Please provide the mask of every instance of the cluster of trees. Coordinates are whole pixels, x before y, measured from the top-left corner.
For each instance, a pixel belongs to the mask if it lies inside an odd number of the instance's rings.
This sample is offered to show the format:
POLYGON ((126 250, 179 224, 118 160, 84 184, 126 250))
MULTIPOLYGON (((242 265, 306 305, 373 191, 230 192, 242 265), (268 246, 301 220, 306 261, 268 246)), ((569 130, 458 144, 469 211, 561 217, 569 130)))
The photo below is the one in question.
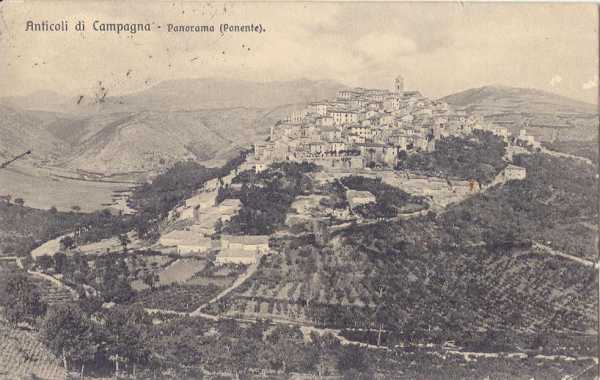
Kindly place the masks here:
MULTIPOLYGON (((45 210, 35 209, 13 203, 0 202, 0 229, 6 237, 0 238, 0 249, 8 254, 14 254, 20 256, 24 256, 41 243, 71 231, 79 230, 87 226, 100 225, 112 228, 118 227, 120 219, 114 216, 108 211, 100 211, 88 214, 68 212, 60 212, 55 209, 45 210)), ((91 231, 84 236, 92 238, 91 231)))
POLYGON ((138 366, 147 365, 150 357, 150 352, 146 347, 145 340, 149 329, 152 323, 151 319, 141 308, 135 307, 126 308, 116 307, 109 310, 85 308, 76 303, 57 305, 50 309, 41 327, 43 342, 61 359, 66 370, 78 369, 83 377, 86 367, 98 373, 106 373, 109 368, 114 368, 115 377, 119 376, 120 371, 124 368, 135 376, 138 366))
MULTIPOLYGON (((442 343, 454 339, 459 345, 475 349, 496 350, 519 347, 539 348, 532 335, 546 334, 552 336, 558 330, 567 328, 583 332, 596 324, 585 312, 586 306, 592 302, 595 285, 591 269, 576 265, 559 264, 560 260, 538 254, 523 255, 530 245, 523 244, 517 239, 531 239, 531 231, 526 228, 518 229, 519 223, 503 210, 511 207, 506 203, 485 203, 495 197, 487 193, 477 197, 477 203, 466 202, 437 217, 423 217, 392 224, 383 223, 353 229, 345 234, 346 249, 353 249, 360 255, 368 258, 370 271, 365 273, 363 282, 370 290, 376 309, 363 309, 366 315, 339 312, 339 316, 349 315, 345 325, 353 328, 353 319, 376 321, 374 329, 380 321, 384 329, 392 332, 391 340, 442 343), (564 309, 564 299, 570 299, 568 309, 564 309), (562 278, 558 284, 554 278, 562 278)), ((331 313, 323 312, 320 316, 325 324, 331 323, 328 317, 331 313)), ((544 350, 553 349, 545 345, 544 350)))
POLYGON ((598 181, 595 177, 595 170, 592 166, 570 159, 553 157, 545 154, 539 154, 515 156, 515 163, 526 168, 528 177, 522 181, 512 181, 502 186, 496 187, 450 208, 439 221, 440 225, 450 232, 453 228, 465 239, 476 241, 485 241, 490 244, 501 244, 528 239, 544 241, 551 241, 554 246, 575 255, 594 256, 593 230, 574 231, 572 227, 585 220, 594 220, 598 214, 598 181), (588 245, 579 244, 587 234, 588 245))
POLYGON ((443 138, 436 142, 436 149, 432 152, 427 153, 423 152, 404 156, 397 164, 396 170, 408 170, 434 176, 445 177, 457 177, 465 179, 474 179, 481 183, 490 183, 493 179, 507 164, 502 160, 505 153, 506 144, 501 138, 486 131, 474 131, 474 138, 451 137, 443 138))
POLYGON ((45 345, 59 357, 68 371, 104 377, 113 372, 116 377, 127 374, 144 378, 189 377, 202 378, 204 372, 228 373, 238 378, 245 378, 251 374, 268 372, 288 374, 292 372, 311 373, 325 375, 342 372, 353 378, 371 369, 365 351, 355 347, 341 347, 338 340, 330 335, 321 336, 313 333, 308 343, 299 328, 281 325, 273 327, 267 321, 243 326, 232 319, 215 322, 199 318, 181 317, 168 318, 158 325, 152 323, 152 319, 139 305, 102 308, 102 299, 82 296, 79 301, 52 305, 47 310, 29 279, 22 274, 13 276, 5 291, 10 291, 10 297, 1 299, 4 313, 11 323, 26 322, 38 329, 45 345))
POLYGON ((1 271, 2 278, 0 282, 0 305, 5 319, 14 326, 20 323, 26 323, 31 326, 35 325, 38 319, 46 313, 47 305, 41 297, 39 290, 27 275, 21 272, 7 273, 1 271))
POLYGON ((388 218, 396 216, 398 212, 410 204, 424 204, 423 198, 413 196, 393 186, 383 183, 380 177, 375 179, 361 176, 352 176, 343 177, 341 181, 344 185, 353 190, 368 191, 375 195, 376 199, 376 203, 359 206, 355 210, 365 217, 372 218, 388 218))
POLYGON ((300 163, 285 162, 274 164, 258 176, 247 176, 239 177, 250 181, 243 181, 240 192, 231 192, 223 196, 239 198, 242 203, 242 207, 238 214, 234 216, 224 228, 225 232, 233 234, 263 235, 270 234, 285 222, 285 217, 295 197, 300 194, 309 190, 312 182, 304 175, 317 169, 316 165, 308 163, 300 163))
POLYGON ((114 252, 98 255, 95 260, 93 268, 90 268, 88 259, 83 255, 76 251, 73 255, 67 255, 62 252, 58 252, 53 256, 41 256, 36 259, 36 264, 41 270, 46 271, 52 269, 55 273, 62 274, 64 281, 74 285, 82 295, 87 293, 83 286, 88 285, 100 292, 104 301, 121 303, 129 301, 136 293, 130 286, 130 272, 126 260, 126 254, 114 252))
POLYGON ((178 318, 156 326, 150 344, 157 357, 164 358, 161 363, 177 363, 181 370, 200 367, 212 373, 228 373, 237 378, 248 379, 252 374, 265 373, 275 374, 308 373, 324 376, 342 373, 346 379, 371 378, 367 374, 373 375, 367 351, 354 346, 341 346, 337 338, 328 333, 322 336, 314 333, 310 335, 310 341, 306 341, 299 327, 282 325, 273 326, 266 322, 259 322, 254 324, 242 325, 232 320, 225 320, 217 323, 191 318, 178 318), (213 329, 214 333, 210 335, 203 333, 209 329, 213 329), (181 339, 182 334, 186 339, 181 339))

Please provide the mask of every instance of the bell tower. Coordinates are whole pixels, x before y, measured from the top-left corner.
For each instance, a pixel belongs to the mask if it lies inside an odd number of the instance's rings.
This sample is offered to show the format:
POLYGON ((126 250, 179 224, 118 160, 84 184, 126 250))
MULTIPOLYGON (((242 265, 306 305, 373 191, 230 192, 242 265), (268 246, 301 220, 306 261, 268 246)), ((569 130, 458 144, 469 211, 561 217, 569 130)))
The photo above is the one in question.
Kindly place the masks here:
POLYGON ((404 91, 404 78, 400 75, 398 75, 395 80, 394 83, 394 89, 397 94, 402 94, 404 91))

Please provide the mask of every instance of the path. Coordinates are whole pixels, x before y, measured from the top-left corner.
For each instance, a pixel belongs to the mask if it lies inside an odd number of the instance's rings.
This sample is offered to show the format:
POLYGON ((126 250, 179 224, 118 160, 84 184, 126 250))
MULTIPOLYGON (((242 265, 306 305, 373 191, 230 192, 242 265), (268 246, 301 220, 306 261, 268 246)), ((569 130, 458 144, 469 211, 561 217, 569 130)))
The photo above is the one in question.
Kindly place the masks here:
POLYGON ((593 162, 589 159, 585 157, 575 155, 567 153, 560 152, 548 149, 544 147, 541 147, 541 152, 555 157, 562 158, 569 158, 581 161, 589 165, 594 166, 593 162))
POLYGON ((259 262, 261 256, 257 257, 257 261, 250 265, 242 275, 238 276, 238 278, 233 282, 231 286, 227 288, 222 291, 216 296, 204 304, 200 306, 194 311, 190 313, 190 316, 195 316, 199 314, 209 305, 216 302, 227 295, 238 287, 253 275, 255 274, 258 268, 259 262))
MULTIPOLYGON (((529 355, 524 352, 472 352, 446 348, 442 345, 436 346, 432 344, 417 344, 413 345, 398 345, 393 348, 415 347, 422 348, 432 348, 424 353, 435 355, 443 354, 461 356, 468 362, 473 358, 479 358, 483 357, 487 358, 526 359, 529 355)), ((361 342, 352 341, 341 335, 341 331, 336 329, 315 327, 288 320, 279 320, 276 318, 269 320, 274 324, 295 325, 299 327, 305 337, 310 337, 311 332, 319 335, 332 334, 343 346, 350 345, 358 346, 363 348, 388 351, 393 349, 387 346, 378 346, 361 342)), ((216 316, 196 311, 192 313, 180 312, 171 310, 151 309, 144 309, 150 314, 157 314, 200 317, 214 321, 227 320, 233 320, 243 323, 257 323, 256 319, 225 316, 216 316)), ((592 360, 596 365, 598 362, 598 358, 589 356, 546 355, 545 355, 540 354, 530 357, 540 360, 548 360, 552 361, 559 360, 569 361, 592 360)))
POLYGON ((33 259, 35 259, 40 256, 46 255, 49 256, 53 256, 56 252, 60 250, 60 240, 68 236, 72 237, 74 236, 73 232, 68 234, 62 235, 54 239, 48 241, 31 251, 31 255, 33 259))
POLYGON ((76 299, 80 296, 79 295, 76 290, 69 286, 65 284, 65 283, 54 277, 44 273, 30 270, 27 270, 27 273, 33 276, 43 279, 52 283, 57 287, 65 289, 70 292, 72 296, 76 299))
POLYGON ((575 256, 561 252, 543 244, 533 240, 532 245, 533 247, 543 251, 553 256, 559 256, 570 260, 586 266, 598 268, 598 264, 586 259, 575 256))

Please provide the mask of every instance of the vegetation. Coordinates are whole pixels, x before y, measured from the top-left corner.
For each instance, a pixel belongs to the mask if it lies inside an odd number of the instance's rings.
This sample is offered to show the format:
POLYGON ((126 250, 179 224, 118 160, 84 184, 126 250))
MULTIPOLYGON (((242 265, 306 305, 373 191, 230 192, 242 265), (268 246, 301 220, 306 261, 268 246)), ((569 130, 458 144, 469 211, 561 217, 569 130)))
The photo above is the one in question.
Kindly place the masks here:
POLYGON ((53 257, 43 256, 39 257, 36 261, 37 266, 43 270, 47 270, 53 267, 53 272, 62 275, 64 281, 77 289, 80 294, 86 294, 85 285, 90 286, 100 292, 106 302, 115 302, 120 303, 129 301, 133 297, 134 292, 130 285, 131 275, 127 261, 127 255, 124 253, 117 253, 115 252, 99 255, 95 258, 93 267, 90 267, 90 258, 82 255, 78 252, 68 256, 58 251, 53 257))
POLYGON ((273 233, 276 228, 282 225, 293 201, 296 196, 309 190, 311 183, 306 174, 316 169, 315 164, 285 162, 273 164, 265 171, 257 175, 251 175, 247 173, 241 173, 236 180, 242 182, 241 191, 225 190, 218 200, 226 198, 239 198, 242 203, 242 209, 228 222, 223 230, 227 233, 242 235, 263 235, 273 233))
MULTIPOLYGON (((107 210, 88 214, 35 209, 15 204, 0 201, 0 251, 5 255, 25 256, 33 249, 46 241, 75 230, 83 226, 102 226, 108 230, 105 236, 109 236, 113 228, 116 232, 121 221, 107 210)), ((91 237, 92 231, 85 236, 91 237)))
POLYGON ((44 315, 47 306, 42 300, 38 290, 33 282, 22 272, 10 273, 6 273, 7 278, 3 282, 3 288, 1 292, 0 303, 2 307, 3 314, 7 321, 14 325, 21 323, 35 324, 37 318, 44 315))
POLYGON ((490 183, 493 179, 507 164, 503 161, 506 144, 498 137, 489 132, 474 131, 474 138, 450 137, 442 138, 436 142, 435 151, 428 153, 417 153, 405 156, 399 162, 396 169, 401 170, 408 170, 427 175, 443 177, 458 177, 464 179, 474 179, 481 183, 490 183))
POLYGON ((587 158, 597 165, 599 162, 599 144, 597 138, 589 141, 581 141, 577 140, 549 142, 542 142, 543 146, 548 149, 560 152, 587 158))
POLYGON ((353 190, 364 191, 368 191, 375 195, 376 200, 375 204, 368 204, 357 207, 356 210, 365 217, 373 218, 384 217, 393 217, 400 213, 408 211, 417 211, 427 208, 423 198, 413 196, 393 186, 383 183, 380 178, 375 179, 359 176, 349 176, 341 179, 341 182, 347 187, 353 190))
POLYGON ((3 378, 10 379, 65 379, 66 373, 61 362, 45 345, 37 333, 15 328, 6 324, 0 318, 0 358, 2 358, 1 373, 3 378))
POLYGON ((65 369, 78 368, 84 376, 86 367, 90 367, 96 371, 105 372, 109 367, 114 366, 114 373, 118 377, 120 369, 127 365, 135 375, 136 367, 147 363, 149 356, 149 352, 144 346, 144 339, 147 328, 152 325, 150 318, 140 308, 114 308, 109 310, 97 309, 93 312, 94 318, 77 304, 69 304, 55 307, 49 311, 42 330, 43 339, 51 350, 58 356, 62 358, 65 369))
POLYGON ((593 167, 571 159, 557 158, 540 153, 532 155, 520 155, 515 157, 515 163, 527 169, 527 178, 522 181, 511 181, 505 185, 496 187, 451 208, 443 215, 441 222, 447 226, 452 226, 456 234, 460 233, 461 239, 468 241, 505 242, 530 239, 547 243, 572 255, 592 258, 596 256, 596 244, 594 240, 594 230, 589 228, 596 223, 598 212, 598 184, 593 167))
POLYGON ((189 312, 196 309, 217 295, 222 288, 214 284, 202 285, 176 284, 160 286, 152 289, 146 289, 137 293, 135 297, 131 300, 134 304, 138 304, 146 308, 172 310, 176 311, 189 312))

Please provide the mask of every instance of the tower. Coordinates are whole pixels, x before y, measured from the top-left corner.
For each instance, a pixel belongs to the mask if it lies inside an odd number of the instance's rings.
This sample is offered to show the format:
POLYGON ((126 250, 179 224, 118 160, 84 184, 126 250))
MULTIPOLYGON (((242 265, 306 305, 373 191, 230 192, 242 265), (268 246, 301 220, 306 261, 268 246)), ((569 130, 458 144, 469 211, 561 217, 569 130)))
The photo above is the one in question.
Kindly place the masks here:
POLYGON ((400 75, 396 77, 395 82, 395 92, 398 94, 402 94, 404 91, 404 80, 402 76, 400 75))

